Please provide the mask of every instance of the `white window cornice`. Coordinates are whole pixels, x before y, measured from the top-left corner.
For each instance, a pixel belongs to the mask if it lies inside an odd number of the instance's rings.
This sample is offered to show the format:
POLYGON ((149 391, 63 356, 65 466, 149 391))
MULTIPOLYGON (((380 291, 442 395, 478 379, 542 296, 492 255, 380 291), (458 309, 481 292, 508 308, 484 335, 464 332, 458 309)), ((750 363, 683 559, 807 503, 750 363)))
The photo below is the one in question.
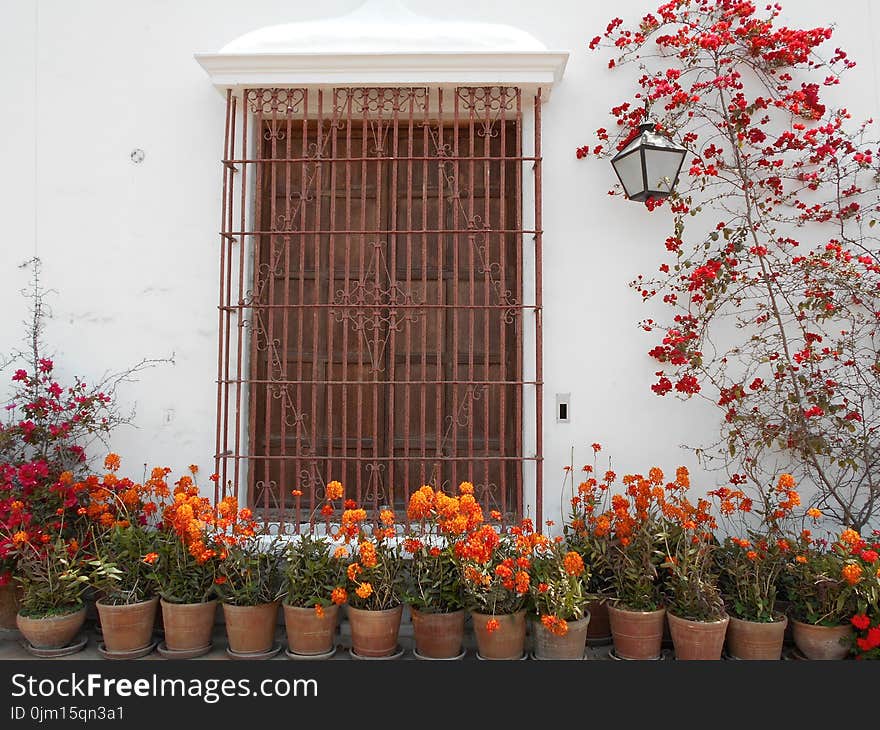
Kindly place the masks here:
POLYGON ((545 100, 554 85, 561 80, 569 55, 568 51, 551 51, 525 31, 506 25, 435 20, 412 14, 396 0, 369 0, 353 13, 337 18, 272 26, 245 34, 214 53, 198 53, 194 56, 219 90, 272 86, 403 86, 508 85, 530 90, 540 87, 545 100))
POLYGON ((481 53, 467 52, 448 52, 444 53, 247 54, 202 53, 195 56, 219 90, 269 86, 427 86, 438 87, 460 85, 508 85, 526 89, 542 87, 546 99, 550 88, 561 80, 568 57, 568 52, 481 53))

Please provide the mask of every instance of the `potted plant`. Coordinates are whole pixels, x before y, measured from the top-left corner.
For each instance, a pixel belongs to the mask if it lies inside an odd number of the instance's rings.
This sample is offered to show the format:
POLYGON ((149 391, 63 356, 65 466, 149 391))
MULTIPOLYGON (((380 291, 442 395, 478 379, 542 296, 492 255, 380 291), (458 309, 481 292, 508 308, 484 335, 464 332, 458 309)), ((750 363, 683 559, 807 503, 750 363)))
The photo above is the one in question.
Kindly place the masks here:
POLYGON ((87 493, 85 511, 92 521, 90 547, 93 557, 88 563, 92 570, 90 580, 99 595, 96 603, 103 639, 102 653, 113 658, 132 658, 149 652, 154 646, 152 639, 159 598, 152 563, 157 559, 155 527, 148 522, 158 509, 148 487, 116 475, 120 465, 119 457, 111 452, 104 461, 106 472, 102 478, 91 476, 81 484, 87 493))
POLYGON ((534 532, 531 521, 525 518, 520 525, 503 530, 488 524, 476 525, 456 543, 454 549, 461 573, 464 602, 470 612, 477 645, 478 659, 520 659, 524 657, 526 630, 526 610, 529 597, 531 559, 536 547, 545 543, 548 538, 534 532))
POLYGON ((215 589, 221 601, 228 641, 228 653, 233 657, 266 658, 278 652, 274 646, 280 599, 283 594, 283 579, 282 566, 284 554, 283 536, 272 537, 257 535, 250 510, 245 508, 238 511, 235 497, 227 497, 220 504, 218 526, 227 533, 220 537, 226 547, 220 550, 215 589))
MULTIPOLYGON (((722 487, 709 493, 719 501, 719 511, 729 526, 723 544, 716 553, 720 585, 730 620, 726 636, 728 654, 734 659, 777 660, 781 658, 788 620, 778 603, 780 580, 792 548, 786 524, 800 500, 792 475, 782 474, 775 486, 762 495, 762 505, 756 509, 752 500, 741 489, 722 487), (754 514, 760 523, 753 527, 754 514)), ((806 514, 815 519, 821 516, 817 509, 809 509, 806 514)))
POLYGON ((589 596, 588 590, 589 572, 579 553, 571 550, 560 539, 542 543, 537 549, 531 567, 531 596, 535 614, 532 633, 534 655, 536 659, 554 659, 577 660, 584 659, 590 615, 587 605, 589 596))
POLYGON ((218 561, 214 589, 221 602, 228 642, 227 652, 234 657, 267 658, 278 651, 273 649, 280 598, 283 593, 283 575, 281 569, 283 558, 283 539, 280 535, 272 536, 257 534, 257 524, 249 507, 239 509, 236 497, 226 497, 217 506, 209 530, 211 544, 217 545, 218 561))
POLYGON ((590 618, 587 628, 587 643, 606 644, 612 641, 607 598, 613 594, 613 573, 608 562, 608 544, 605 536, 597 534, 597 520, 600 515, 607 515, 609 511, 610 487, 617 477, 610 468, 604 472, 603 480, 599 482, 596 460, 597 455, 601 450, 601 444, 593 443, 594 465, 583 465, 584 479, 574 488, 574 470, 573 463, 565 467, 565 483, 571 477, 572 487, 569 498, 570 508, 569 518, 563 523, 563 532, 568 549, 577 552, 589 568, 587 589, 588 597, 587 608, 590 618))
MULTIPOLYGON (((158 649, 163 655, 176 658, 190 658, 207 653, 211 649, 217 602, 216 597, 217 560, 221 551, 212 542, 208 527, 213 522, 214 512, 208 498, 201 497, 192 477, 186 474, 175 483, 172 502, 163 502, 168 493, 166 478, 171 469, 159 468, 153 470, 150 481, 156 494, 163 500, 161 509, 162 521, 157 537, 157 558, 154 563, 154 573, 159 590, 165 639, 158 649)), ((193 465, 190 469, 194 476, 198 469, 193 465)))
POLYGON ((877 554, 855 530, 845 529, 835 542, 828 546, 821 541, 813 541, 809 535, 800 535, 793 558, 786 564, 792 592, 793 638, 797 648, 806 659, 827 660, 838 660, 846 657, 855 639, 851 617, 869 611, 876 612, 878 604, 877 554))
MULTIPOLYGON (((339 623, 340 609, 348 600, 348 593, 343 584, 345 580, 345 560, 350 553, 345 546, 334 547, 329 537, 305 533, 295 537, 289 544, 284 566, 285 592, 283 607, 289 655, 294 656, 328 657, 335 652, 334 639, 339 623)), ((321 515, 329 518, 335 510, 334 502, 344 497, 344 485, 334 480, 326 484, 324 505, 320 506, 321 515)), ((298 500, 302 495, 301 490, 296 489, 291 492, 298 500)), ((316 506, 309 523, 320 507, 316 506)))
POLYGON ((83 505, 79 481, 88 471, 87 449, 99 442, 105 444, 114 427, 131 421, 130 415, 120 413, 114 398, 117 387, 136 373, 159 362, 145 359, 137 365, 92 384, 77 376, 67 385, 59 382, 57 365, 47 354, 43 336, 47 308, 44 302, 46 292, 41 283, 41 261, 36 257, 26 263, 32 274, 32 286, 26 294, 31 305, 25 336, 28 347, 9 358, 7 363, 12 371, 12 391, 6 400, 0 431, 0 628, 15 628, 21 599, 21 583, 14 578, 19 574, 12 535, 22 532, 38 542, 47 534, 53 542, 55 534, 82 545, 89 522, 82 511, 83 505))
POLYGON ((332 542, 326 537, 306 533, 296 537, 289 545, 283 569, 286 587, 283 608, 289 653, 298 656, 324 656, 334 653, 334 639, 339 621, 339 608, 348 600, 348 593, 343 584, 345 577, 345 560, 348 556, 348 550, 343 546, 334 549, 332 542))
POLYGON ((27 641, 29 650, 60 650, 68 648, 79 633, 85 620, 86 612, 83 596, 89 585, 89 579, 82 557, 81 549, 76 539, 65 540, 60 534, 50 535, 46 533, 32 537, 23 531, 17 531, 11 538, 16 551, 17 571, 16 579, 22 587, 22 601, 17 616, 17 626, 27 641))
POLYGON ((453 548, 455 538, 483 521, 482 511, 471 493, 450 496, 425 484, 411 496, 407 511, 412 526, 403 546, 409 557, 407 561, 405 600, 411 611, 416 656, 425 659, 451 659, 464 657, 463 645, 465 616, 459 570, 453 548))
POLYGON ((664 533, 665 560, 660 567, 666 569, 665 584, 668 622, 677 660, 719 660, 721 656, 729 620, 718 585, 714 557, 718 544, 714 534, 718 522, 711 512, 711 502, 699 497, 694 505, 686 496, 689 481, 679 479, 675 484, 667 485, 668 494, 663 510, 668 526, 664 533))
MULTIPOLYGON (((659 569, 663 559, 662 547, 666 526, 661 513, 665 499, 663 471, 655 467, 650 470, 648 477, 637 474, 623 476, 624 494, 614 493, 611 498, 611 510, 597 517, 593 531, 598 548, 612 574, 612 596, 608 608, 615 656, 622 659, 660 659, 666 611, 664 604, 659 569)), ((678 468, 674 485, 688 484, 687 469, 678 468)))
POLYGON ((395 543, 394 513, 387 509, 380 510, 379 525, 366 526, 367 513, 362 507, 344 510, 339 531, 345 541, 352 544, 352 553, 348 558, 346 572, 348 591, 348 615, 351 631, 353 656, 361 658, 386 658, 400 655, 398 636, 402 613, 402 557, 395 543))

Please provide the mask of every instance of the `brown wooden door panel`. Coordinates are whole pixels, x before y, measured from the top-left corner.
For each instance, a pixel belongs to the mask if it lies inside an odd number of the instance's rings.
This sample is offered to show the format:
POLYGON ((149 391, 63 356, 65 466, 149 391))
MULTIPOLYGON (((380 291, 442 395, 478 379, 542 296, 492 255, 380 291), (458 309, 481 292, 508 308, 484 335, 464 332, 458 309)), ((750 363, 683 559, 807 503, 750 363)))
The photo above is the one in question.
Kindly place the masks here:
MULTIPOLYGON (((350 495, 373 504, 392 504, 400 510, 410 492, 426 482, 452 489, 464 478, 475 482, 486 504, 513 504, 499 495, 517 484, 516 458, 515 405, 521 396, 516 386, 498 383, 520 381, 515 355, 517 309, 512 299, 517 289, 516 236, 496 232, 515 223, 514 170, 508 161, 346 159, 381 154, 417 157, 438 154, 439 129, 399 123, 355 120, 331 136, 330 126, 300 125, 265 130, 263 152, 267 158, 313 156, 321 149, 324 159, 264 165, 262 176, 254 285, 255 312, 256 359, 252 366, 252 492, 255 502, 278 507, 289 503, 283 491, 298 488, 312 496, 330 479, 344 481, 350 495)), ((462 126, 455 135, 448 125, 443 130, 444 155, 502 155, 500 139, 479 137, 476 127, 462 126)), ((512 154, 513 126, 507 132, 507 154, 512 154)))

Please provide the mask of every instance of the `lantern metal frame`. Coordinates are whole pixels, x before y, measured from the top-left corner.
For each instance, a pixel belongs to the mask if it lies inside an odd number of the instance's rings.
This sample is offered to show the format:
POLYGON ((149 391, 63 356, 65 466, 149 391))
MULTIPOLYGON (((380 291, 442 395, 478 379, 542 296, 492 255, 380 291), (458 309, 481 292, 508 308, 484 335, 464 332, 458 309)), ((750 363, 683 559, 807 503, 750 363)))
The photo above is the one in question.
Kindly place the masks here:
POLYGON ((637 135, 611 160, 611 164, 628 200, 643 202, 650 198, 660 199, 668 197, 673 193, 678 182, 682 168, 688 152, 687 148, 676 144, 670 138, 668 146, 660 146, 646 141, 646 133, 650 133, 656 136, 665 136, 657 132, 654 122, 643 122, 639 126, 637 135), (652 190, 648 184, 648 177, 646 153, 653 151, 665 153, 680 153, 680 161, 674 177, 670 182, 668 191, 652 190), (619 161, 632 155, 640 155, 643 188, 640 193, 630 196, 617 167, 619 161), (641 139, 640 144, 628 151, 624 151, 637 139, 641 139))

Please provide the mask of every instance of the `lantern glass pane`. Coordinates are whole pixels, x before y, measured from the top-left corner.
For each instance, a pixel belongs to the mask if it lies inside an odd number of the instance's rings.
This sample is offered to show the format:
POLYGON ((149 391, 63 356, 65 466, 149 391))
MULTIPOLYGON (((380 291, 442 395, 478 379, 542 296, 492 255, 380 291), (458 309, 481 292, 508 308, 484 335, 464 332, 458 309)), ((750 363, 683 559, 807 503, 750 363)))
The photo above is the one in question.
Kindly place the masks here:
POLYGON ((644 183, 640 150, 637 149, 632 152, 616 160, 613 164, 625 190, 627 197, 631 198, 639 195, 644 192, 644 183))
POLYGON ((647 175, 647 187, 649 192, 658 193, 665 196, 670 193, 678 175, 685 153, 678 150, 659 150, 650 148, 644 150, 647 175))

